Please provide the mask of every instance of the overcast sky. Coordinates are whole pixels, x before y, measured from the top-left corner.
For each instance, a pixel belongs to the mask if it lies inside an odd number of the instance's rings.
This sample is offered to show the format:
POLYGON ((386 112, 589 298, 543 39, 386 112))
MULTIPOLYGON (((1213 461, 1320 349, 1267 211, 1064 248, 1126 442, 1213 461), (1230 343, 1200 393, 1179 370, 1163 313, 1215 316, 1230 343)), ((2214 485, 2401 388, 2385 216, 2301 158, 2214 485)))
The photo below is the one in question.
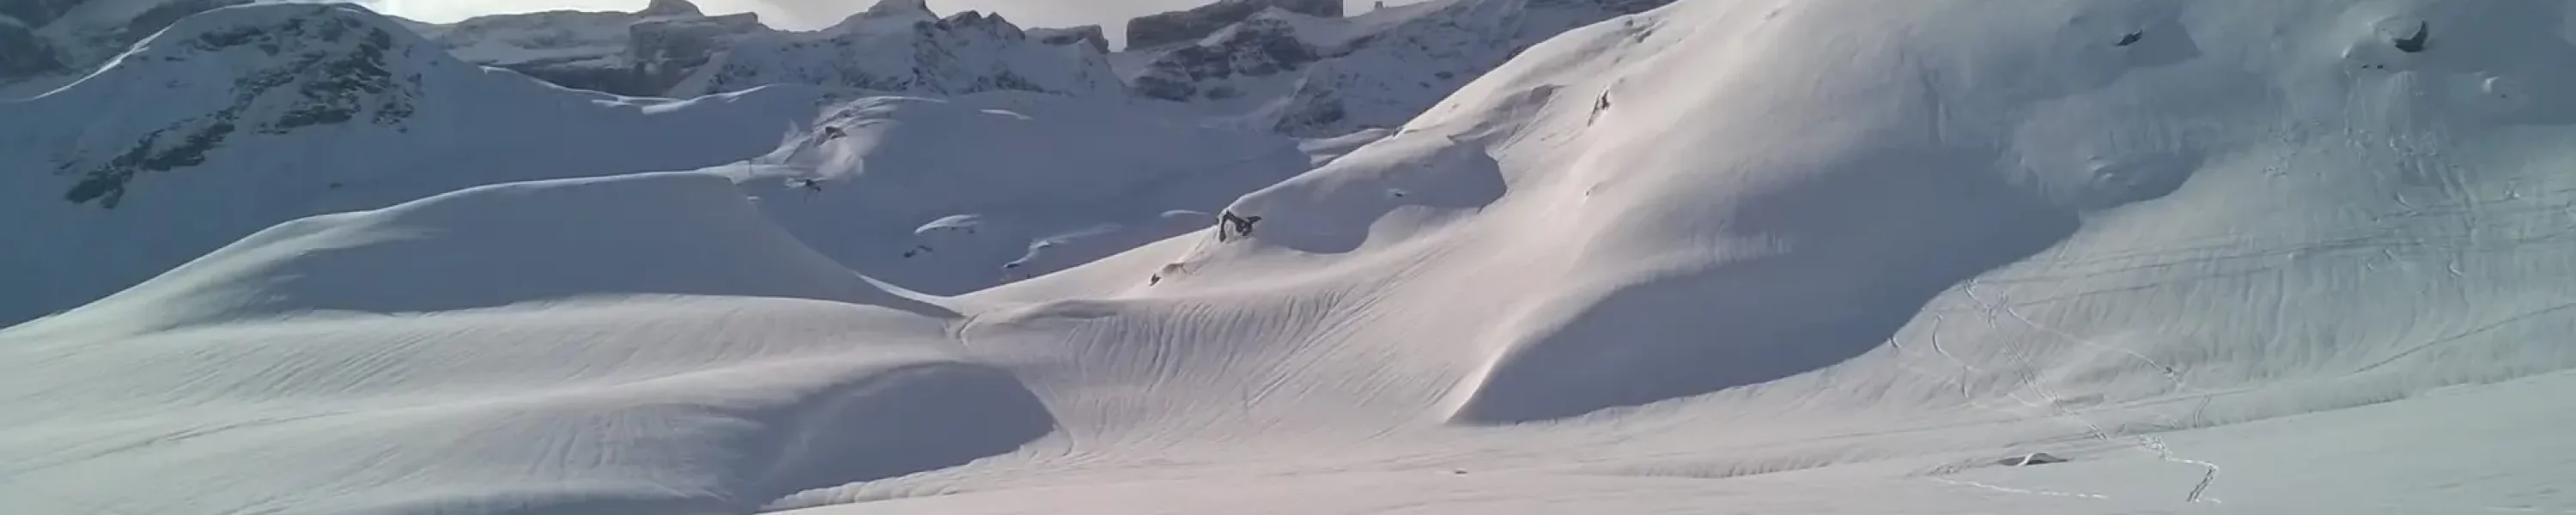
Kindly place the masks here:
MULTIPOLYGON (((1123 44, 1123 22, 1133 16, 1198 6, 1215 0, 928 0, 932 10, 943 15, 964 10, 998 12, 1022 27, 1058 27, 1098 24, 1106 26, 1114 43, 1123 44)), ((561 9, 630 11, 642 8, 648 0, 359 0, 381 12, 428 22, 450 22, 476 15, 561 9)), ((693 0, 711 14, 756 11, 767 25, 784 29, 807 30, 827 26, 876 3, 872 0, 693 0)), ((1369 8, 1375 0, 1344 0, 1353 14, 1369 8)), ((1409 3, 1414 0, 1394 0, 1390 4, 1409 3)))

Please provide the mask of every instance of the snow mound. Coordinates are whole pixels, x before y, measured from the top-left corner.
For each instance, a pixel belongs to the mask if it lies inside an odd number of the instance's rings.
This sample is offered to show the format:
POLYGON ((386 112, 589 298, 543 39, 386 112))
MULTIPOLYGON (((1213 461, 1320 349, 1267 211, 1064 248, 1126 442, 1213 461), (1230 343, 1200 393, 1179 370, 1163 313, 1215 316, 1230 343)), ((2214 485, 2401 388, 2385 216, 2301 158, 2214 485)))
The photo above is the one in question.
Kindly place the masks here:
POLYGON ((948 311, 884 290, 814 254, 765 221, 727 180, 706 174, 670 173, 498 185, 472 189, 375 211, 315 217, 280 225, 105 301, 0 333, 4 391, 15 417, 0 423, 0 456, 13 465, 5 496, 37 502, 36 513, 96 509, 127 512, 454 513, 670 514, 745 511, 802 490, 935 469, 1012 449, 1051 430, 1045 409, 1010 373, 965 359, 941 333, 948 311), (186 496, 127 496, 138 485, 103 478, 143 480, 186 496), (221 463, 263 463, 268 472, 247 477, 221 463))
POLYGON ((33 293, 0 297, 0 321, 20 321, 104 296, 269 225, 312 214, 379 207, 467 187, 520 180, 695 168, 756 155, 811 116, 821 92, 806 88, 782 88, 684 101, 629 99, 556 88, 513 73, 466 65, 381 16, 348 6, 281 4, 216 9, 182 20, 77 82, 39 97, 0 104, 0 119, 78 121, 0 124, 0 167, 19 172, 0 177, 0 240, 45 243, 0 257, 0 280, 33 293))
POLYGON ((954 294, 1041 274, 1215 223, 1211 218, 1175 221, 1163 217, 1168 210, 1215 211, 1224 201, 1306 170, 1309 160, 1296 141, 1268 133, 1207 128, 1118 102, 1029 94, 998 94, 945 100, 909 97, 869 97, 833 104, 813 124, 816 129, 792 137, 770 154, 742 164, 713 168, 739 177, 770 214, 820 251, 865 274, 927 293, 954 294), (924 230, 950 219, 960 230, 924 230))
POLYGON ((571 179, 477 187, 377 210, 305 218, 263 231, 64 317, 108 316, 138 327, 170 327, 320 312, 391 314, 451 311, 600 295, 713 295, 794 298, 881 305, 932 315, 939 309, 893 293, 811 251, 770 222, 725 178, 701 173, 673 172, 594 179, 571 179))

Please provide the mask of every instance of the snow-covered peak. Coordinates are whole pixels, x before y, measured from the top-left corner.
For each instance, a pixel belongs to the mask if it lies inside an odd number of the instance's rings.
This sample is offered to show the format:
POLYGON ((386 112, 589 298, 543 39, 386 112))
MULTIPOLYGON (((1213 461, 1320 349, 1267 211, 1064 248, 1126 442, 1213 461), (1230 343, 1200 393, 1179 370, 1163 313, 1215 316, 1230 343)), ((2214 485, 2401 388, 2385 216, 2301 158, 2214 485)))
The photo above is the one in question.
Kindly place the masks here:
POLYGON ((939 17, 927 7, 926 0, 881 0, 869 8, 851 15, 832 27, 826 28, 824 32, 892 31, 919 23, 935 21, 939 17))
POLYGON ((909 19, 932 18, 936 16, 928 6, 927 0, 880 0, 875 4, 855 16, 859 18, 878 19, 909 19))
POLYGON ((687 0, 650 0, 647 7, 637 12, 638 15, 655 17, 668 16, 704 16, 703 11, 695 4, 687 0))
POLYGON ((809 33, 767 33, 740 41, 714 61, 699 69, 670 92, 678 97, 748 89, 769 84, 806 84, 914 94, 956 95, 1005 90, 1081 96, 1112 94, 1122 90, 1104 55, 1088 45, 1064 45, 1062 39, 1036 40, 1004 18, 968 11, 938 19, 925 10, 915 10, 919 0, 893 0, 826 30, 809 33))
MULTIPOLYGON (((126 194, 126 183, 137 173, 163 171, 201 163, 205 153, 231 140, 259 134, 284 134, 324 126, 364 126, 387 131, 404 132, 427 94, 422 77, 457 72, 459 64, 423 40, 380 16, 352 7, 309 4, 281 4, 223 8, 184 18, 70 87, 10 108, 14 111, 78 116, 98 122, 52 151, 64 171, 84 178, 62 196, 74 202, 91 202, 114 209, 126 194), (109 116, 96 116, 101 108, 114 110, 109 116)), ((46 132, 31 126, 21 132, 46 132)))

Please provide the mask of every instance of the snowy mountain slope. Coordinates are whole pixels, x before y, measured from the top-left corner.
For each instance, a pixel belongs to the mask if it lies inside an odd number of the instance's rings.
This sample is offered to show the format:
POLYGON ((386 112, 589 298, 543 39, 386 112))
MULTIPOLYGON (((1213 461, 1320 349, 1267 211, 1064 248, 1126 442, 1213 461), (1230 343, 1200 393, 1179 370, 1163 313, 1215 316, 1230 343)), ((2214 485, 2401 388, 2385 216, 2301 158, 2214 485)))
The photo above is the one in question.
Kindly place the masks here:
POLYGON ((816 120, 816 129, 793 137, 764 157, 710 169, 733 175, 761 200, 763 209, 820 251, 863 273, 924 293, 955 294, 1049 272, 1211 225, 1223 202, 1307 170, 1313 153, 1294 140, 1265 132, 1211 129, 1135 104, 1039 94, 1000 92, 944 100, 912 97, 869 97, 835 105, 816 120))
POLYGON ((483 16, 447 25, 422 25, 413 29, 448 48, 456 57, 471 63, 510 69, 570 88, 634 96, 660 96, 739 39, 776 32, 762 25, 752 13, 708 17, 694 5, 682 0, 660 0, 635 13, 562 11, 483 16))
POLYGON ((36 242, 0 258, 0 282, 16 293, 0 297, 0 320, 20 321, 96 299, 271 224, 311 214, 381 206, 465 187, 518 180, 693 168, 759 154, 813 113, 821 94, 809 89, 786 88, 686 101, 625 99, 555 88, 514 74, 462 64, 381 17, 352 8, 311 5, 265 5, 222 9, 188 18, 82 80, 44 96, 0 104, 0 119, 62 121, 0 125, 0 168, 15 172, 0 178, 1 241, 36 242))
MULTIPOLYGON (((1535 473, 1726 477, 1818 468, 1936 476, 1983 468, 2014 451, 2136 458, 2133 476, 2168 500, 2244 495, 2279 481, 2220 474, 2230 457, 2178 446, 2159 434, 2411 398, 2435 389, 2566 370, 2576 357, 2552 338, 2576 325, 2563 308, 2567 211, 2559 194, 2568 105, 2547 95, 2570 71, 2544 56, 2565 48, 2565 5, 2409 3, 1921 2, 1697 2, 1586 28, 1533 49, 1387 139, 1230 206, 1260 220, 1251 238, 1222 243, 1202 234, 960 299, 976 314, 960 337, 1033 385, 1065 429, 1019 453, 962 468, 800 495, 813 504, 1218 476, 1215 483, 1360 471, 1522 470, 1535 473), (1149 289, 1132 282, 1169 266, 1184 272, 1149 289)), ((2456 469, 2441 477, 2463 483, 2566 477, 2564 465, 2532 463, 2486 480, 2456 469)), ((2402 448, 2419 434, 2355 428, 2353 441, 2402 448)), ((2333 471, 2347 481, 2391 477, 2416 469, 2395 458, 2382 468, 2333 471)), ((2570 499, 2540 495, 2533 507, 2567 509, 2570 499)))
POLYGON ((1009 449, 1048 430, 1045 411, 1008 373, 967 361, 941 331, 951 312, 849 273, 766 222, 729 181, 707 174, 671 173, 480 187, 373 211, 318 216, 276 226, 113 297, 64 315, 0 331, 11 417, 0 425, 0 453, 9 456, 0 492, 21 513, 607 513, 741 512, 795 490, 946 466, 1009 449), (196 491, 188 496, 122 495, 74 477, 126 477, 152 469, 162 492, 196 491), (114 388, 65 391, 50 379, 116 377, 114 388), (322 503, 273 496, 288 490, 328 494, 322 503), (293 361, 275 368, 238 366, 268 358, 293 361), (850 331, 867 331, 868 340, 842 340, 850 331), (244 477, 243 465, 269 471, 244 477))
MULTIPOLYGON (((2563 392, 2576 352, 2552 339, 2568 332, 2569 129, 2567 5, 2540 2, 2125 0, 2039 1, 1692 0, 1583 28, 1533 47, 1385 137, 1289 180, 1240 197, 1223 211, 1257 219, 1238 235, 1203 230, 1037 278, 941 300, 878 287, 826 301, 778 284, 854 284, 759 219, 812 224, 760 189, 763 218, 705 172, 481 188, 393 209, 290 223, 82 311, 1 331, 0 388, 14 417, 0 427, 1 491, 46 511, 707 513, 827 506, 800 513, 1270 512, 2259 513, 2569 512, 2563 392), (914 417, 817 400, 907 363, 938 363, 972 386, 891 391, 882 402, 946 414, 914 417), (861 450, 797 453, 766 434, 871 434, 861 450), (811 456, 864 471, 776 472, 768 456, 811 456), (432 269, 395 280, 297 271, 432 269), (573 292, 699 294, 565 302, 573 292), (2031 467, 1998 463, 2037 451, 2072 460, 2031 467), (162 312, 182 318, 129 329, 123 314, 162 312), (351 303, 348 290, 401 298, 389 308, 351 303), (445 293, 489 288, 510 294, 455 303, 445 293), (474 272, 425 267, 452 254, 474 272), (926 427, 991 434, 923 436, 926 427)), ((971 127, 1046 111, 880 99, 874 106, 971 127)), ((987 195, 925 180, 921 205, 987 195)), ((936 231, 984 224, 945 209, 918 209, 936 231)))
POLYGON ((1076 96, 1103 95, 1120 89, 1100 50, 1078 38, 1030 38, 1026 32, 999 16, 968 11, 941 18, 930 12, 923 0, 886 0, 836 26, 812 33, 773 33, 740 41, 677 85, 670 95, 682 97, 742 90, 768 84, 810 84, 928 95, 959 95, 991 91, 1024 91, 1076 96))

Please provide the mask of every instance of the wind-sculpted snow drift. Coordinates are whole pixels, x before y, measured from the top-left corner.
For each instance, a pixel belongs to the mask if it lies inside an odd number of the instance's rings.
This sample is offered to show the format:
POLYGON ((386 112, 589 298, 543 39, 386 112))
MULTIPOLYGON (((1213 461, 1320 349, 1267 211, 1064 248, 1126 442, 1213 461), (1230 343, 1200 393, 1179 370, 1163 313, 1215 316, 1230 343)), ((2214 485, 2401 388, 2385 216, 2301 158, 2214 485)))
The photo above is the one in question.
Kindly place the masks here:
MULTIPOLYGON (((2130 513, 2190 511, 2195 504, 2272 513, 2448 513, 2576 511, 2562 428, 2576 413, 2560 400, 2576 350, 2555 341, 2576 327, 2570 127, 2569 5, 2543 2, 1690 0, 1576 30, 1533 47, 1388 136, 1216 210, 1251 222, 1169 239, 1044 276, 948 298, 926 297, 839 270, 807 248, 850 244, 792 204, 793 186, 752 187, 761 208, 718 199, 722 180, 837 177, 816 198, 871 180, 912 186, 868 193, 926 234, 988 226, 976 203, 1023 199, 892 166, 902 134, 852 125, 733 170, 501 186, 279 226, 91 307, 0 332, 0 389, 10 394, 0 449, 1 497, 37 499, 39 512, 136 511, 695 513, 814 507, 801 513, 1585 511, 2130 513), (825 401, 855 384, 904 384, 855 405, 825 401), (388 269, 363 290, 322 288, 346 271, 388 269), (2007 468, 1998 459, 2044 452, 2067 462, 2007 468), (579 235, 565 242, 497 250, 534 233, 579 235), (779 441, 853 445, 812 452, 779 441)), ((853 103, 850 119, 979 127, 1049 111, 896 99, 853 103)))

